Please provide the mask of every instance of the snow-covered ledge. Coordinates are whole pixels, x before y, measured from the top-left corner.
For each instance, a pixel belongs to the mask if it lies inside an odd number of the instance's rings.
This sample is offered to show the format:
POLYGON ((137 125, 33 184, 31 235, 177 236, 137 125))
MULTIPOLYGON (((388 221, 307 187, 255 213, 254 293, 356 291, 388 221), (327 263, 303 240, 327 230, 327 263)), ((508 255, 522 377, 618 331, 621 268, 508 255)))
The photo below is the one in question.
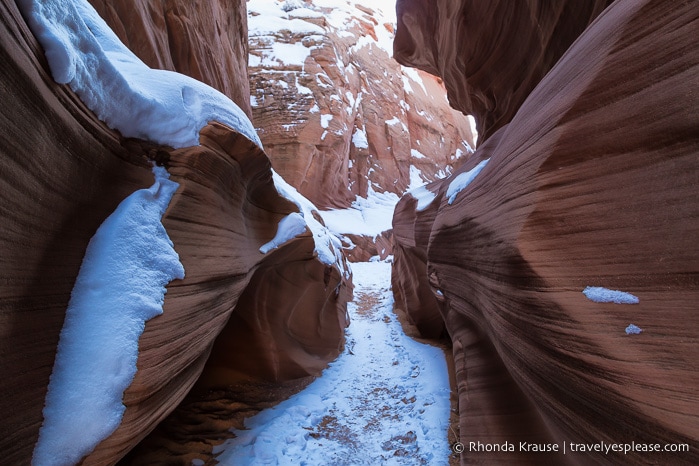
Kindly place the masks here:
POLYGON ((55 81, 69 86, 94 113, 111 128, 119 130, 123 136, 144 139, 178 148, 199 145, 199 131, 211 121, 215 120, 230 126, 261 147, 261 143, 253 126, 243 111, 225 95, 207 85, 187 76, 172 71, 152 69, 146 65, 127 48, 86 0, 17 0, 18 4, 32 31, 44 49, 55 81))

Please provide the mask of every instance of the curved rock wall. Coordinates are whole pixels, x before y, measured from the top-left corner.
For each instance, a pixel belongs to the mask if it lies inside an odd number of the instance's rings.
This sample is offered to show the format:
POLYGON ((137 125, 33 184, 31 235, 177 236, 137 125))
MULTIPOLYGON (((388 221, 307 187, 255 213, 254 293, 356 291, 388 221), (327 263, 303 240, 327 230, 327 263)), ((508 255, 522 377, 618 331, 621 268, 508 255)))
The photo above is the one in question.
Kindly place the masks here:
POLYGON ((323 264, 314 258, 313 243, 309 235, 306 239, 272 252, 255 270, 248 285, 239 298, 234 310, 216 342, 206 368, 198 383, 200 388, 218 388, 244 381, 281 383, 308 376, 318 376, 330 361, 337 357, 344 345, 344 330, 349 324, 345 305, 352 297, 352 286, 337 268, 323 264))
POLYGON ((366 197, 370 183, 377 192, 403 193, 411 183, 411 175, 429 181, 445 176, 451 167, 459 164, 459 154, 468 154, 475 145, 469 122, 465 115, 449 107, 441 80, 416 70, 404 71, 385 48, 393 36, 393 27, 379 11, 359 6, 317 7, 311 2, 290 4, 288 11, 278 10, 272 16, 269 4, 258 6, 250 1, 250 81, 253 121, 276 170, 303 194, 321 208, 347 208, 357 195, 366 197))
MULTIPOLYGON (((418 210, 416 198, 406 195, 396 205, 393 220, 393 253, 394 257, 391 278, 396 310, 400 315, 404 315, 408 323, 415 326, 420 336, 427 338, 441 338, 445 331, 444 316, 442 312, 443 297, 432 288, 427 279, 427 253, 432 224, 436 215, 438 203, 434 202, 425 209, 418 210)), ((431 184, 432 189, 441 182, 431 184)))
POLYGON ((0 385, 0 410, 3 414, 0 424, 0 443, 7 464, 29 464, 41 424, 45 396, 66 308, 88 242, 101 223, 128 194, 152 184, 152 177, 145 158, 124 148, 117 137, 95 118, 66 87, 56 85, 48 72, 43 54, 13 2, 3 2, 0 6, 0 50, 3 65, 0 69, 0 91, 3 107, 0 117, 3 136, 0 140, 0 194, 1 198, 0 245, 2 261, 0 287, 0 371, 3 375, 0 385))
MULTIPOLYGON (((608 8, 575 42, 517 110, 512 121, 495 132, 453 176, 428 187, 438 195, 428 207, 417 213, 413 197, 406 195, 396 209, 394 283, 399 283, 396 299, 416 321, 431 321, 441 309, 453 346, 460 406, 461 442, 514 443, 516 452, 463 452, 461 464, 490 463, 541 464, 545 462, 580 464, 696 464, 699 459, 699 425, 694 414, 698 406, 696 361, 699 351, 692 333, 699 323, 696 307, 699 285, 699 204, 695 201, 699 170, 699 102, 694 91, 699 83, 699 50, 696 45, 699 12, 692 3, 678 4, 648 0, 620 0, 608 8), (546 443, 685 443, 691 451, 680 453, 521 453, 518 442, 546 443), (639 304, 594 303, 581 292, 589 285, 631 292, 639 298, 639 304), (485 160, 489 161, 475 179, 449 203, 447 194, 451 181, 485 160), (434 297, 400 298, 400 290, 430 288, 434 297), (627 335, 624 330, 631 322, 644 330, 638 335, 627 335), (426 262, 418 268, 412 258, 423 256, 426 262), (433 301, 440 298, 443 307, 434 309, 433 301)), ((421 57, 454 55, 449 44, 429 40, 438 35, 435 21, 412 31, 417 66, 426 65, 421 57)), ((448 88, 469 79, 452 71, 444 77, 448 88)), ((404 12, 419 8, 420 2, 401 1, 404 12)), ((485 24, 505 22, 508 18, 482 18, 485 24)))
MULTIPOLYGON (((169 284, 162 315, 148 321, 139 342, 138 372, 122 398, 127 410, 118 429, 83 460, 83 464, 114 464, 176 407, 200 376, 215 340, 233 314, 257 314, 268 319, 255 329, 278 338, 276 353, 296 361, 295 370, 279 374, 277 381, 315 372, 339 353, 346 321, 347 277, 334 267, 328 268, 315 257, 313 236, 307 233, 288 242, 274 252, 264 255, 257 249, 275 236, 278 221, 298 207, 277 193, 268 157, 254 143, 226 126, 212 122, 201 131, 201 146, 175 150, 121 137, 97 119, 66 86, 54 84, 42 52, 13 2, 0 4, 1 97, 0 180, 1 209, 0 234, 0 307, 1 351, 0 446, 7 464, 29 464, 42 420, 42 408, 68 301, 87 245, 99 225, 129 193, 152 184, 151 159, 165 164, 179 188, 162 220, 186 270, 186 279, 169 284), (254 292, 260 281, 268 278, 270 269, 276 271, 279 282, 290 272, 297 287, 285 287, 286 299, 272 308, 254 292), (294 336, 281 341, 277 318, 288 324, 294 336)), ((228 377, 209 377, 209 386, 226 385, 228 377)), ((256 378, 261 370, 244 367, 238 370, 256 378)))
POLYGON ((607 0, 565 1, 550 2, 544 0, 472 2, 445 0, 396 0, 398 24, 394 46, 394 57, 399 63, 421 69, 444 79, 450 102, 454 108, 475 116, 477 131, 482 142, 501 127, 510 121, 528 95, 574 41, 611 1, 607 0))

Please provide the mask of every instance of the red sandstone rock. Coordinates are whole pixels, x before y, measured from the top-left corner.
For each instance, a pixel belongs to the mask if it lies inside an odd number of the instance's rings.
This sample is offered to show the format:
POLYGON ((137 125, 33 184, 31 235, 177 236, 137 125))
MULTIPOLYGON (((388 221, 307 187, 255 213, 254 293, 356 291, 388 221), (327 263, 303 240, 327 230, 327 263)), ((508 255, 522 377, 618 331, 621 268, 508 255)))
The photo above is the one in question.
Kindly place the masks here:
MULTIPOLYGON (((394 240, 393 245, 392 286, 395 302, 394 306, 397 313, 404 315, 408 322, 415 326, 421 336, 427 338, 440 338, 445 330, 445 318, 442 307, 443 299, 429 283, 427 279, 427 253, 432 224, 440 202, 434 201, 421 210, 417 210, 417 200, 410 195, 405 195, 399 202, 394 210, 393 227, 394 240)), ((436 191, 441 181, 438 181, 428 186, 429 191, 436 191)))
POLYGON ((319 376, 328 363, 339 355, 344 341, 344 331, 349 322, 346 316, 345 303, 352 298, 352 289, 336 268, 322 264, 313 257, 313 241, 308 237, 293 246, 288 246, 272 253, 256 270, 214 346, 211 357, 198 384, 199 388, 220 388, 243 381, 256 381, 280 383, 309 376, 319 376))
MULTIPOLYGON (((469 153, 466 145, 474 147, 469 121, 465 116, 449 107, 441 81, 425 73, 402 69, 376 41, 389 35, 391 29, 379 25, 380 15, 372 9, 356 6, 350 7, 344 24, 340 26, 325 17, 298 10, 288 11, 288 24, 279 30, 269 30, 264 17, 251 10, 250 43, 250 84, 253 106, 253 121, 276 170, 320 208, 348 207, 357 194, 366 198, 370 181, 376 191, 404 192, 410 183, 411 166, 418 170, 426 181, 433 181, 459 163, 454 155, 469 153), (301 61, 293 59, 300 50, 309 55, 301 61)), ((327 15, 330 11, 323 11, 307 1, 307 6, 327 15)))
POLYGON ((88 242, 100 224, 128 194, 153 183, 149 158, 168 164, 172 179, 181 184, 162 220, 186 270, 186 279, 169 284, 162 315, 148 321, 139 342, 138 373, 122 399, 127 408, 119 428, 84 459, 83 464, 114 464, 176 407, 200 376, 218 334, 237 336, 225 328, 230 317, 258 315, 267 319, 246 335, 251 339, 264 340, 253 331, 277 340, 273 352, 256 355, 263 364, 238 367, 236 356, 217 355, 214 366, 226 368, 207 378, 208 387, 229 384, 233 372, 249 378, 264 378, 272 374, 280 381, 316 372, 339 353, 346 321, 347 277, 315 259, 313 237, 309 234, 294 238, 272 253, 262 255, 257 249, 275 235, 278 221, 297 207, 279 195, 273 185, 270 163, 264 152, 244 137, 214 121, 201 131, 201 146, 175 150, 141 141, 122 139, 87 110, 68 87, 53 83, 42 52, 13 3, 0 3, 1 98, 0 193, 2 210, 0 225, 0 327, 3 333, 0 352, 1 396, 0 449, 7 464, 29 464, 41 424, 44 400, 67 304, 88 242), (292 274, 295 287, 287 286, 272 305, 258 293, 261 280, 272 285, 283 282, 286 274, 292 274), (267 362, 273 353, 283 368, 267 362), (293 335, 283 335, 283 329, 295 331, 293 335))
MULTIPOLYGON (((698 9, 692 3, 678 4, 648 0, 620 0, 606 10, 577 40, 521 104, 508 109, 515 117, 491 136, 453 176, 430 188, 439 193, 431 207, 415 213, 415 201, 406 196, 396 210, 394 286, 399 283, 397 300, 416 321, 430 321, 441 311, 452 340, 460 404, 460 431, 462 442, 504 443, 534 442, 687 443, 691 451, 684 453, 574 454, 462 453, 461 463, 561 464, 698 464, 699 428, 695 414, 699 408, 697 360, 699 352, 693 332, 699 325, 696 309, 699 285, 699 205, 696 201, 699 167, 698 151, 699 103, 695 90, 699 84, 698 9), (631 292, 641 300, 637 305, 600 304, 590 301, 581 292, 587 286, 600 286, 631 292), (448 205, 445 194, 451 179, 486 159, 491 159, 475 180, 448 205), (444 300, 436 310, 426 311, 420 306, 435 308, 428 297, 401 296, 401 290, 429 288, 444 300), (625 335, 624 328, 632 322, 645 330, 639 335, 625 335)), ((444 64, 446 87, 462 89, 456 103, 478 98, 478 89, 462 87, 470 75, 449 67, 449 57, 464 56, 469 44, 438 39, 448 30, 454 39, 466 35, 445 17, 434 18, 409 26, 417 65, 444 64)), ((518 90, 522 77, 504 75, 499 82, 518 90)), ((480 17, 483 24, 507 24, 508 17, 480 17)), ((401 11, 419 11, 420 2, 399 2, 401 11)))
POLYGON ((43 54, 13 2, 2 2, 0 6, 0 52, 3 64, 0 68, 0 94, 3 104, 0 119, 3 136, 0 140, 0 194, 2 198, 0 219, 0 327, 2 334, 0 341, 0 413, 0 449, 7 464, 29 464, 42 420, 44 400, 67 304, 88 242, 100 224, 129 193, 153 183, 146 159, 136 152, 130 153, 120 143, 119 138, 96 119, 65 86, 56 86, 48 72, 43 54))
POLYGON ((375 236, 352 234, 348 234, 342 235, 351 243, 344 249, 347 260, 353 262, 365 262, 377 256, 381 260, 385 260, 388 256, 392 254, 393 249, 392 230, 386 230, 375 236))

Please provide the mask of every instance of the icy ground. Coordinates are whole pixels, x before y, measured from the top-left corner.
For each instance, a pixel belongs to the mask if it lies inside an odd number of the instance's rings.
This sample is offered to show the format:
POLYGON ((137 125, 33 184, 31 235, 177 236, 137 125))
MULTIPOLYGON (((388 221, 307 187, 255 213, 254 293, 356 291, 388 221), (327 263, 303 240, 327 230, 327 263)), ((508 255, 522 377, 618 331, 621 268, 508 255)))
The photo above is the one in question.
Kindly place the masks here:
POLYGON ((303 391, 274 407, 246 420, 246 430, 234 431, 237 437, 224 443, 214 451, 221 465, 433 465, 448 464, 449 448, 447 437, 450 389, 445 358, 441 349, 414 341, 405 335, 392 309, 393 301, 390 285, 390 263, 382 262, 352 263, 356 298, 348 305, 352 322, 347 332, 346 350, 321 376, 303 391))

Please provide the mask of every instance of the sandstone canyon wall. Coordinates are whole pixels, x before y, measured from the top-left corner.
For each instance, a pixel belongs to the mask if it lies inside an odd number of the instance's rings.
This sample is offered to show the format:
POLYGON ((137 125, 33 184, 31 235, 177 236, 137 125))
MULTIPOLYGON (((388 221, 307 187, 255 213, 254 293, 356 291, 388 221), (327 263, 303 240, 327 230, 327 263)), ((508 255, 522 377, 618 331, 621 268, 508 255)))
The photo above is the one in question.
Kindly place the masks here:
POLYGON ((603 5, 593 2, 557 2, 554 8, 535 2, 470 2, 398 0, 397 60, 443 76, 454 106, 475 113, 485 142, 450 178, 432 184, 419 196, 406 195, 397 207, 394 219, 395 256, 393 279, 396 302, 425 336, 438 336, 444 327, 452 339, 459 398, 460 436, 467 449, 461 456, 461 464, 696 464, 699 460, 697 341, 699 285, 699 205, 696 200, 699 184, 699 102, 696 92, 699 81, 699 9, 696 2, 677 3, 648 0, 618 0, 587 26, 603 5), (681 453, 520 453, 519 442, 601 442, 614 443, 687 444, 691 450, 681 453), (581 292, 589 285, 630 292, 639 298, 637 304, 596 303, 581 292), (469 442, 497 444, 514 443, 516 452, 470 452, 469 442), (482 167, 470 184, 459 183, 463 175, 482 167), (639 335, 624 333, 630 322, 644 329, 639 335))
POLYGON ((278 3, 275 8, 268 2, 249 1, 250 56, 249 67, 253 122, 276 170, 320 208, 347 208, 357 195, 365 197, 370 189, 401 194, 410 186, 444 177, 475 144, 468 119, 461 113, 449 107, 441 80, 425 73, 402 67, 389 56, 395 25, 379 10, 362 6, 319 1, 278 3))
MULTIPOLYGON (((186 270, 186 277, 169 284, 162 315, 148 321, 139 342, 138 372, 122 398, 126 410, 119 427, 83 460, 83 464, 114 464, 171 412, 199 378, 219 334, 236 339, 242 331, 226 323, 259 320, 245 328, 244 336, 252 343, 245 356, 262 361, 259 365, 238 366, 240 357, 223 354, 214 358, 207 382, 212 387, 243 378, 278 381, 316 373, 340 352, 346 320, 345 304, 352 287, 342 261, 329 265, 319 261, 313 236, 309 230, 265 255, 258 249, 274 237, 280 220, 299 208, 281 194, 273 179, 269 159, 259 146, 226 125, 212 122, 201 131, 199 146, 176 149, 122 136, 97 119, 68 86, 54 83, 42 50, 13 2, 0 3, 1 79, 0 191, 2 210, 0 225, 0 327, 3 333, 0 352, 1 400, 0 444, 6 464, 29 464, 42 421, 42 411, 68 301, 88 242, 99 225, 129 193, 152 184, 151 164, 154 159, 166 166, 179 187, 162 221, 186 270), (272 302, 260 293, 262 286, 282 289, 284 297, 272 302)), ((191 16, 188 2, 169 2, 164 10, 137 2, 120 18, 127 42, 152 63, 190 72, 212 82, 244 104, 249 96, 236 97, 234 92, 246 89, 245 64, 238 61, 246 45, 241 32, 225 20, 245 18, 245 1, 227 2, 224 20, 216 16, 216 7, 208 4, 191 16), (218 50, 225 57, 210 61, 210 50, 202 45, 201 29, 189 21, 216 24, 229 27, 232 55, 218 50), (161 11, 168 29, 182 22, 190 34, 175 34, 185 42, 165 45, 161 11), (177 59, 185 54, 190 68, 177 59)), ((121 2, 100 2, 110 13, 126 6, 121 2)))

